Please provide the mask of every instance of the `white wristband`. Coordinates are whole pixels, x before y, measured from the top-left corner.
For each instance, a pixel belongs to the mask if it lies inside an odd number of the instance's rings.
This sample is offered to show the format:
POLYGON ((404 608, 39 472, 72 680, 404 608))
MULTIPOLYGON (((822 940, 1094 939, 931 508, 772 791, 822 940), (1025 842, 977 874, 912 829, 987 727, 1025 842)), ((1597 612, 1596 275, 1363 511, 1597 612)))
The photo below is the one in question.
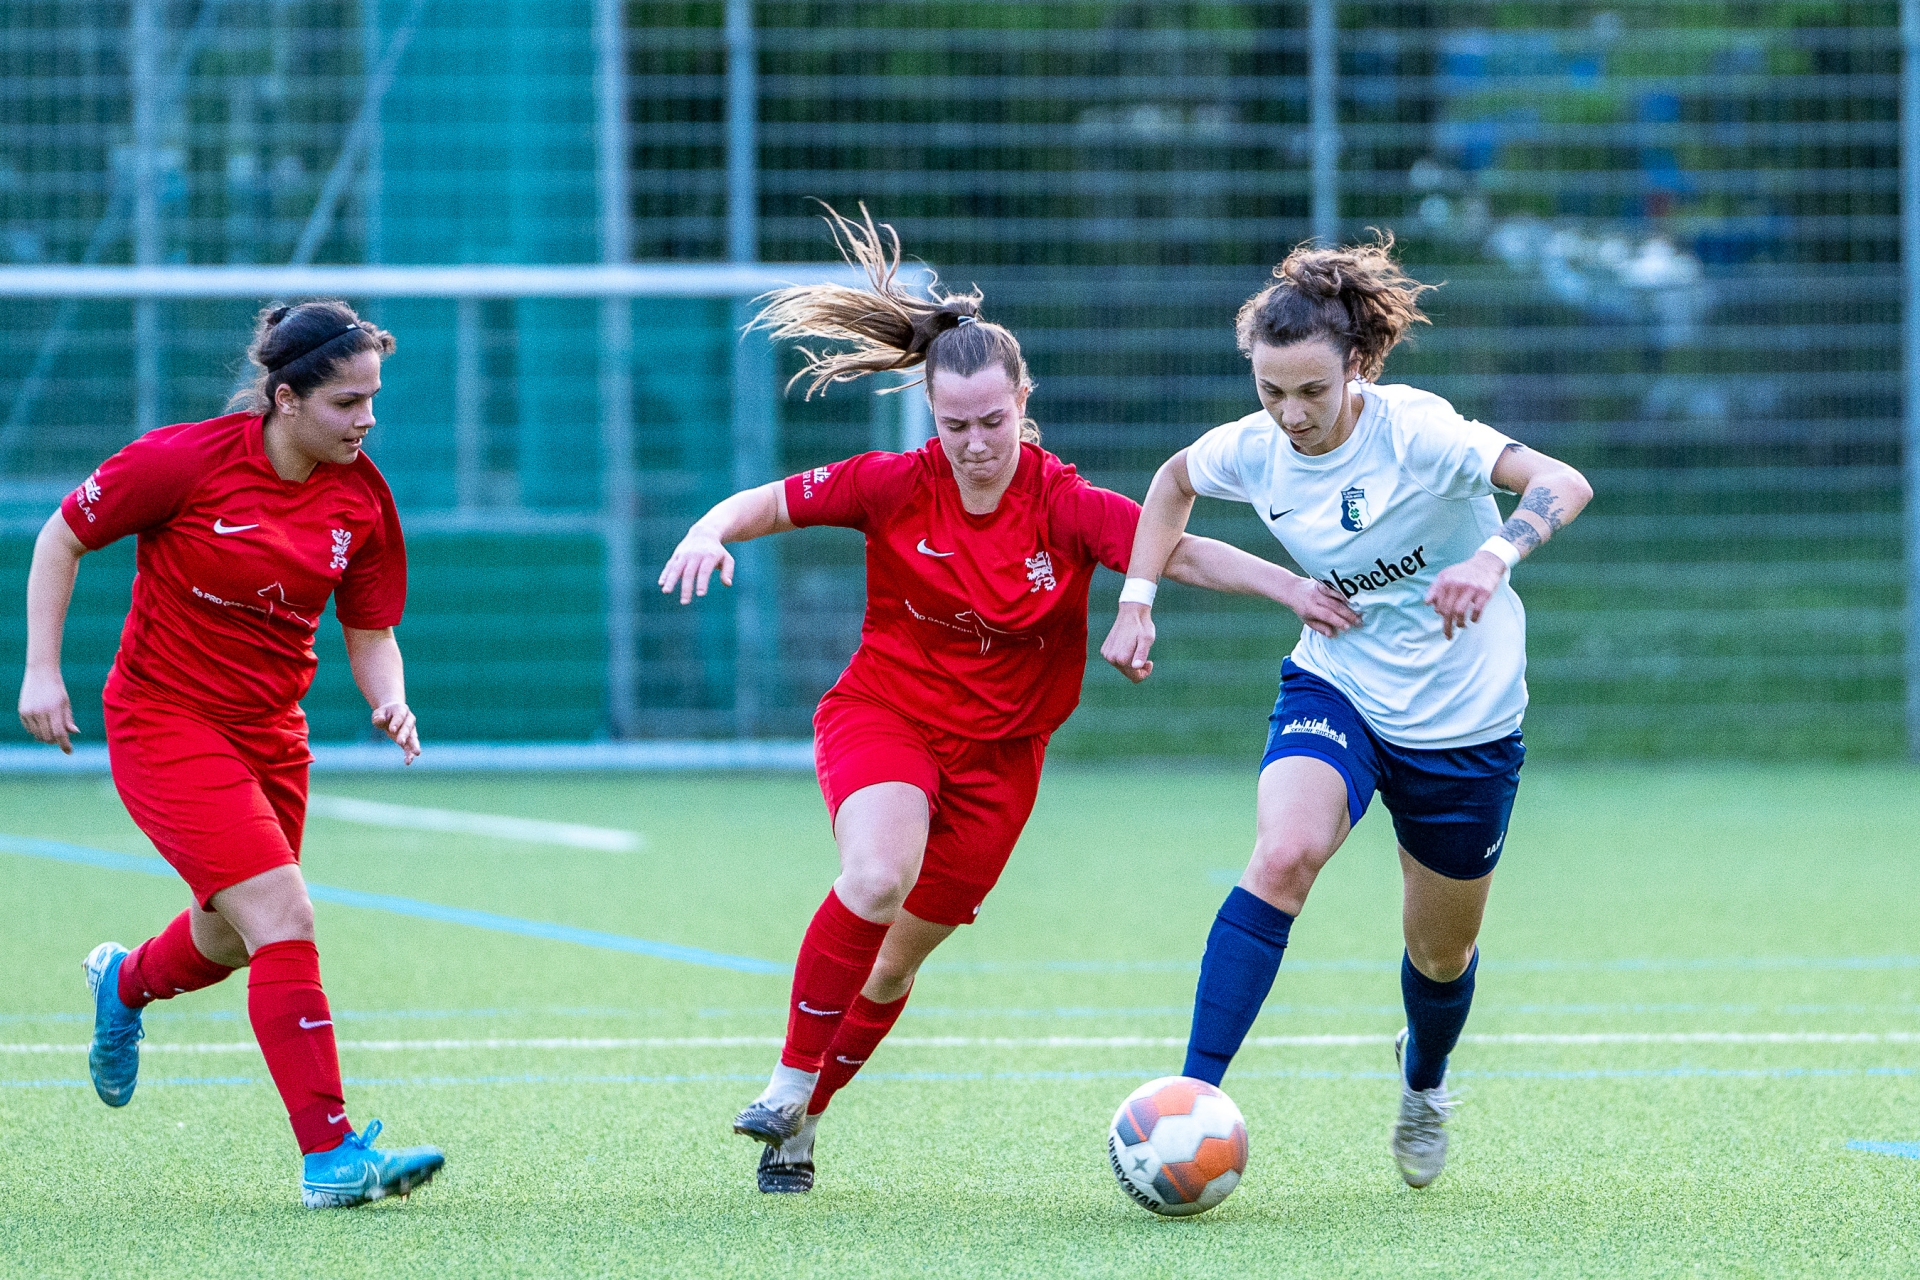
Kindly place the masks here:
POLYGON ((1518 564, 1522 557, 1518 548, 1510 541, 1503 536, 1497 534, 1488 538, 1477 550, 1490 552, 1502 561, 1509 572, 1518 564))
POLYGON ((1142 578, 1128 577, 1119 596, 1119 604, 1138 604, 1151 608, 1157 595, 1157 581, 1142 578))

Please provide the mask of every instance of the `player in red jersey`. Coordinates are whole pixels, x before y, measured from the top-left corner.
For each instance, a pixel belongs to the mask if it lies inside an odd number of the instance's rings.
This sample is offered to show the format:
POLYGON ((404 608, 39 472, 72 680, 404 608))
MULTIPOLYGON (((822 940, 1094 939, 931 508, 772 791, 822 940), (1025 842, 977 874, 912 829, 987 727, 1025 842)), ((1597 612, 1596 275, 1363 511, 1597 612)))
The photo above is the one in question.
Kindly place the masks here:
POLYGON ((400 524, 387 484, 362 449, 391 336, 333 301, 263 311, 248 355, 259 369, 241 413, 149 431, 103 463, 51 516, 37 539, 28 586, 29 641, 19 716, 30 734, 67 752, 77 727, 60 671, 61 636, 80 557, 129 534, 139 538, 132 604, 102 699, 113 780, 131 816, 191 888, 193 905, 131 954, 114 942, 96 946, 85 964, 97 1011, 90 1066, 97 1092, 110 1107, 126 1106, 136 1087, 143 1006, 216 983, 247 967, 249 1018, 303 1153, 302 1201, 312 1207, 343 1207, 408 1191, 431 1178, 444 1161, 435 1149, 373 1150, 378 1122, 355 1134, 347 1116, 329 1006, 321 985, 312 910, 298 864, 310 757, 300 705, 317 665, 312 639, 330 595, 342 624, 354 676, 381 727, 412 762, 421 750, 393 628, 403 613, 407 571, 400 524))
MULTIPOLYGON (((810 525, 850 526, 866 533, 867 606, 859 649, 814 716, 816 766, 840 855, 841 873, 805 933, 795 970, 785 1046, 768 1088, 735 1119, 734 1130, 765 1142, 757 1178, 763 1192, 810 1190, 817 1118, 899 1018, 919 965, 956 927, 972 921, 1000 875, 1034 803, 1047 739, 1077 706, 1087 652, 1088 589, 1097 563, 1124 573, 1140 508, 1125 496, 1093 486, 1041 445, 1025 409, 1032 383, 1014 335, 979 318, 979 293, 918 296, 897 285, 898 237, 888 251, 870 217, 857 225, 828 212, 844 253, 867 271, 870 287, 812 286, 779 290, 756 322, 780 338, 818 338, 852 345, 838 354, 808 354, 811 389, 885 370, 922 368, 938 437, 910 454, 867 453, 731 496, 695 523, 665 567, 659 585, 685 602, 706 592, 713 572, 731 586, 734 563, 723 545, 810 525)), ((1211 588, 1285 599, 1293 574, 1222 543, 1185 536, 1172 556, 1171 577, 1211 588)))

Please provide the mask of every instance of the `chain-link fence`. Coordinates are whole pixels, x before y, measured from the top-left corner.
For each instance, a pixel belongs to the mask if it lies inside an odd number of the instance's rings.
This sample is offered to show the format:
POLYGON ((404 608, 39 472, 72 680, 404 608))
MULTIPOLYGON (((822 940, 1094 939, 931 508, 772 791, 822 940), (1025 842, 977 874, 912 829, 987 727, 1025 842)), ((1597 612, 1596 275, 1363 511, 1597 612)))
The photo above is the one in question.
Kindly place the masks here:
MULTIPOLYGON (((1584 517, 1517 576, 1530 612, 1535 746, 1592 754, 1891 755, 1901 750, 1904 647, 1898 6, 1887 3, 1035 3, 479 4, 394 0, 373 5, 56 2, 10 6, 0 26, 8 114, 0 151, 1 250, 16 262, 819 260, 830 250, 807 199, 867 204, 951 282, 976 282, 1028 347, 1047 444, 1100 481, 1140 496, 1156 463, 1209 427, 1255 408, 1230 316, 1291 243, 1388 228, 1433 294, 1434 325, 1386 373, 1446 395, 1465 412, 1586 469, 1600 495, 1584 517), (609 94, 619 105, 619 182, 604 162, 609 94)), ((601 509, 599 327, 592 303, 494 298, 460 318, 453 303, 383 304, 401 338, 378 456, 423 531, 449 509, 488 513, 423 553, 409 636, 414 671, 472 736, 581 736, 609 730, 601 553, 592 540, 529 551, 531 517, 601 509), (484 464, 461 497, 453 427, 459 393, 484 425, 484 464)), ((0 496, 20 524, 140 425, 213 412, 227 385, 247 306, 8 303, 0 334, 0 496)), ((631 366, 638 566, 652 565, 696 511, 729 488, 900 438, 890 405, 859 393, 771 411, 742 397, 765 380, 729 333, 738 305, 689 301, 638 313, 631 366)), ((858 540, 809 531, 753 553, 756 588, 687 616, 642 595, 633 612, 638 734, 794 734, 858 634, 858 540)), ((1138 690, 1096 666, 1063 751, 1251 750, 1291 626, 1271 608, 1169 588, 1156 678, 1138 690)), ((1195 527, 1279 555, 1245 512, 1203 502, 1195 527)))

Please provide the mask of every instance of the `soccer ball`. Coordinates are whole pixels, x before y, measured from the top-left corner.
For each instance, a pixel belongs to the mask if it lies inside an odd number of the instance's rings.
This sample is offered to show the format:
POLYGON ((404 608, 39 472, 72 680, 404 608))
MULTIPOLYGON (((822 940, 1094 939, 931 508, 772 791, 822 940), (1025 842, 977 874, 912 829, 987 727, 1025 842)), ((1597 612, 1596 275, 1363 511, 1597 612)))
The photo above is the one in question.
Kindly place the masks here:
POLYGON ((1242 1114, 1230 1098, 1213 1085, 1189 1077, 1165 1077, 1148 1082, 1129 1095, 1115 1114, 1109 1132, 1109 1152, 1113 1170, 1123 1191, 1144 1208, 1163 1216, 1185 1216, 1203 1213, 1225 1200, 1238 1185, 1248 1160, 1248 1137, 1242 1114))

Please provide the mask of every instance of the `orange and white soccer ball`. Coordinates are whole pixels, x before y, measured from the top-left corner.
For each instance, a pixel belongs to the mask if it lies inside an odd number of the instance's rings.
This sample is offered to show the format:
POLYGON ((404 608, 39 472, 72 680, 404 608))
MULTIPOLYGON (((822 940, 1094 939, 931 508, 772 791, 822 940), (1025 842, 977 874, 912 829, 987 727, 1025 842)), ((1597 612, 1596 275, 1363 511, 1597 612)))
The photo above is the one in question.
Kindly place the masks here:
POLYGON ((1131 1093, 1116 1112, 1110 1128, 1109 1150, 1112 1166, 1121 1187, 1136 1203, 1161 1216, 1186 1216, 1205 1212, 1225 1200, 1239 1184, 1247 1163, 1248 1137, 1242 1114, 1230 1098, 1213 1085, 1188 1077, 1164 1077, 1150 1082, 1131 1093))

